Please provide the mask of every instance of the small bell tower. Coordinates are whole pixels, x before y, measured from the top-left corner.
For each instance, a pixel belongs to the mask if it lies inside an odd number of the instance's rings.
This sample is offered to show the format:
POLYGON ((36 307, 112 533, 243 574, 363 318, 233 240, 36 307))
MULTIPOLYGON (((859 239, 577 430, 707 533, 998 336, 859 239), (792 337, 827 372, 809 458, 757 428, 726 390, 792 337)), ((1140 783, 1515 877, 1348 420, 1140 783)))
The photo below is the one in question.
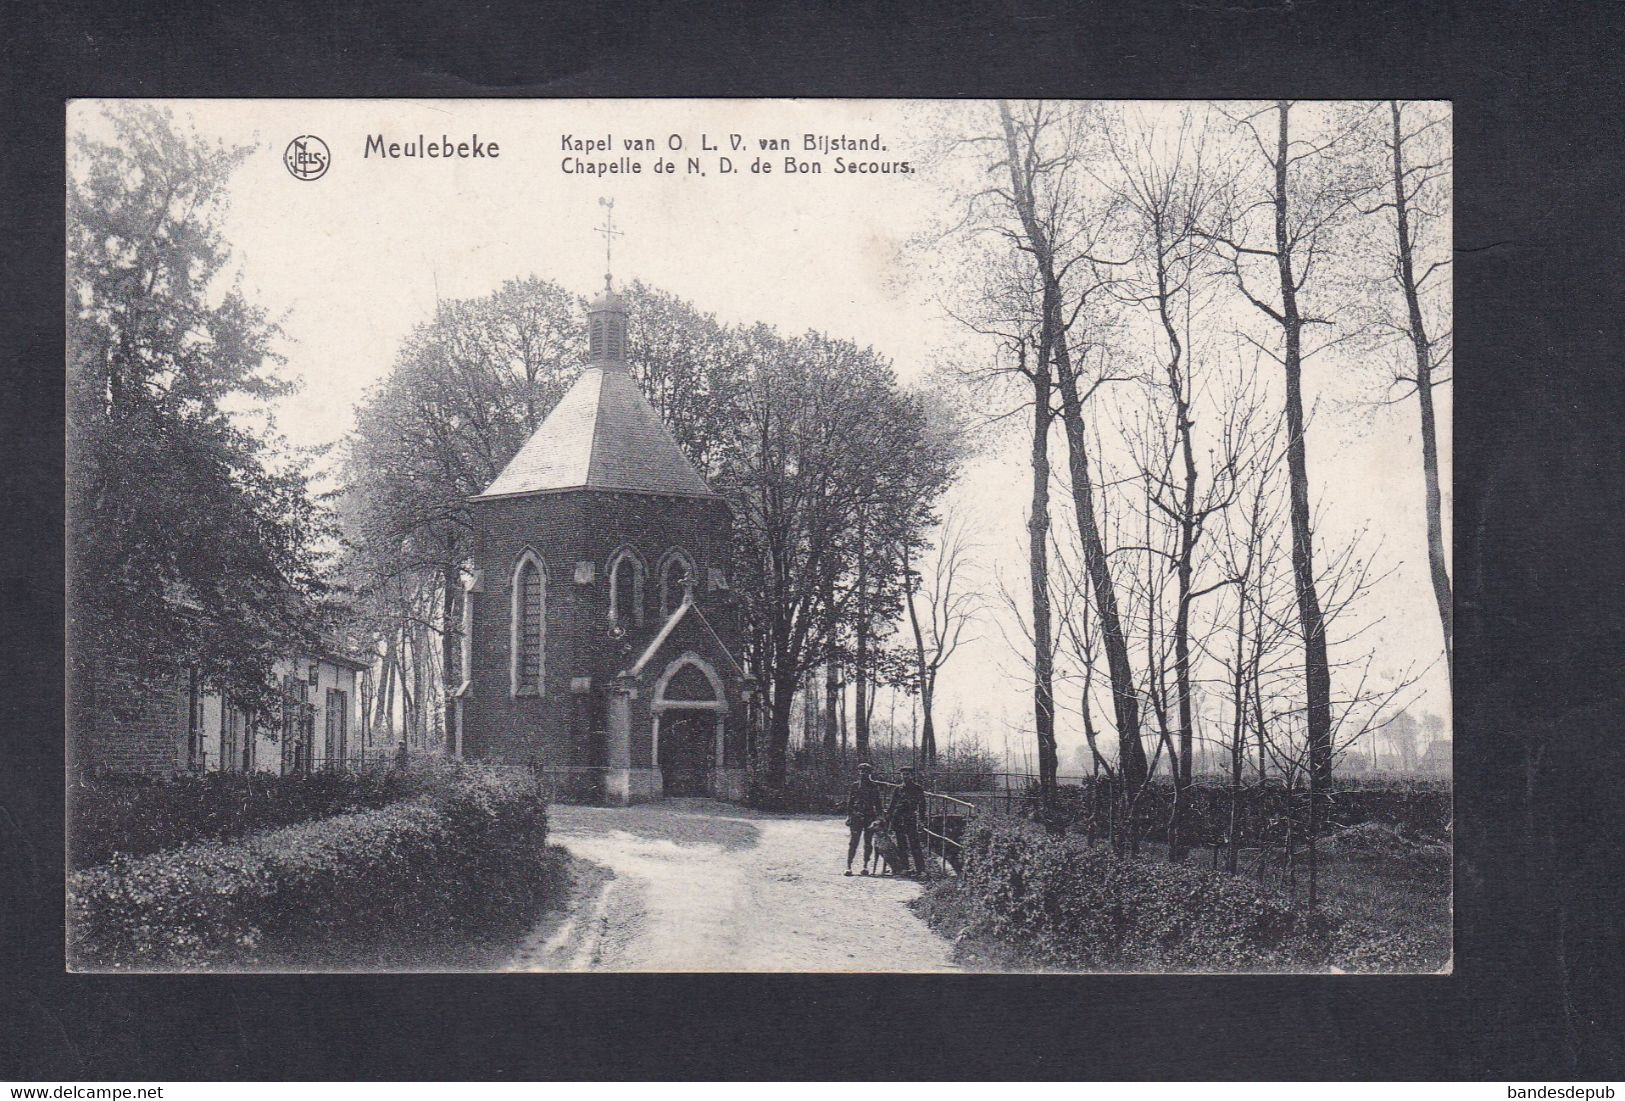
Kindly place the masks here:
POLYGON ((612 287, 612 246, 614 238, 623 234, 613 226, 613 199, 600 198, 599 202, 606 210, 605 224, 596 230, 606 238, 606 267, 604 291, 589 305, 589 365, 595 367, 626 368, 628 313, 624 299, 612 287))

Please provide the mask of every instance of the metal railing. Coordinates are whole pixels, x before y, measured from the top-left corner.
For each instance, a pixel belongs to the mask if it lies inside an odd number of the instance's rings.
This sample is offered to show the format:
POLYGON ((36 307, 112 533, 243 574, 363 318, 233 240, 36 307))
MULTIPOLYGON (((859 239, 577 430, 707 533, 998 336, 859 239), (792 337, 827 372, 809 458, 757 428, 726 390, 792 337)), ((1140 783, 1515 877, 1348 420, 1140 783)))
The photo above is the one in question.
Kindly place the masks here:
MULTIPOLYGON (((934 857, 941 875, 947 875, 951 869, 956 876, 962 866, 962 842, 958 837, 948 836, 955 828, 962 834, 964 823, 978 814, 977 805, 959 798, 926 789, 924 793, 925 804, 920 829, 927 839, 924 848, 928 857, 927 864, 934 857), (941 826, 941 833, 931 828, 932 822, 941 826)), ((901 787, 901 782, 876 780, 877 785, 895 790, 901 787)))

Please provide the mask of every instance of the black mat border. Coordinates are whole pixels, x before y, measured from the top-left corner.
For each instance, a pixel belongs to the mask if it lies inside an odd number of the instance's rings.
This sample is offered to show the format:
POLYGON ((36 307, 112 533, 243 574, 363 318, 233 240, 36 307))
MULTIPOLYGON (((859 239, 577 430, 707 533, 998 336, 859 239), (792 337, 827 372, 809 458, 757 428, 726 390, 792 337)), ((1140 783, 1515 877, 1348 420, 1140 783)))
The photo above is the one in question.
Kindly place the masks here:
POLYGON ((1620 328, 1619 8, 1602 5, 1343 4, 1252 0, 1061 9, 1035 4, 570 4, 340 3, 318 6, 9 4, 4 77, 10 116, 0 178, 5 211, 5 564, 2 608, 9 684, 3 706, 4 1012, 16 1020, 0 1033, 0 1078, 100 1079, 981 1078, 1504 1078, 1619 1074, 1620 1001, 1608 970, 1619 957, 1618 799, 1596 776, 1623 775, 1613 723, 1625 654, 1616 613, 1623 505, 1617 468, 1620 328), (1402 979, 711 976, 87 978, 61 973, 61 228, 63 100, 82 96, 780 95, 1182 97, 1282 95, 1310 98, 1439 97, 1456 101, 1458 246, 1457 327, 1455 562, 1458 603, 1458 957, 1455 977, 1402 979), (1531 737, 1548 745, 1530 803, 1523 747, 1531 737))

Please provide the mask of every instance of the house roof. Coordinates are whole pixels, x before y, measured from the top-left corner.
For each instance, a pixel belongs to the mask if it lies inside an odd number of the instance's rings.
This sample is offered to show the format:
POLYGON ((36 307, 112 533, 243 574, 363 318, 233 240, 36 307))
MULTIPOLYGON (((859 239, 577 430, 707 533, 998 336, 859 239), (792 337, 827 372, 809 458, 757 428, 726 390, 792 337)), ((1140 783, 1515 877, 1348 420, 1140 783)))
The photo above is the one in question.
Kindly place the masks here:
POLYGON ((614 366, 592 366, 586 370, 498 476, 475 499, 493 498, 575 489, 588 489, 695 497, 716 496, 685 455, 627 370, 614 366))
POLYGON ((371 667, 367 660, 336 650, 323 649, 300 655, 302 657, 337 666, 350 668, 359 671, 363 671, 371 667))

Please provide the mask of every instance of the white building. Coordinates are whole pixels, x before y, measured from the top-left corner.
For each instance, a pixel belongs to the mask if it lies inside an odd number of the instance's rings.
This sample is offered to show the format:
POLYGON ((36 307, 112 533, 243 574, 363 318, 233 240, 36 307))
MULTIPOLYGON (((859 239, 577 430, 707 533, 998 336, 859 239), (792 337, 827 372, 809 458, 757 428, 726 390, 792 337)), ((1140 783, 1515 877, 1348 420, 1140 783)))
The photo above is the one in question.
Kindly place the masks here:
POLYGON ((364 663, 335 653, 278 661, 274 671, 282 692, 279 713, 258 719, 229 704, 219 692, 195 687, 188 694, 187 721, 179 764, 182 771, 265 771, 283 774, 359 765, 368 755, 367 733, 361 720, 360 678, 366 667, 364 663))

